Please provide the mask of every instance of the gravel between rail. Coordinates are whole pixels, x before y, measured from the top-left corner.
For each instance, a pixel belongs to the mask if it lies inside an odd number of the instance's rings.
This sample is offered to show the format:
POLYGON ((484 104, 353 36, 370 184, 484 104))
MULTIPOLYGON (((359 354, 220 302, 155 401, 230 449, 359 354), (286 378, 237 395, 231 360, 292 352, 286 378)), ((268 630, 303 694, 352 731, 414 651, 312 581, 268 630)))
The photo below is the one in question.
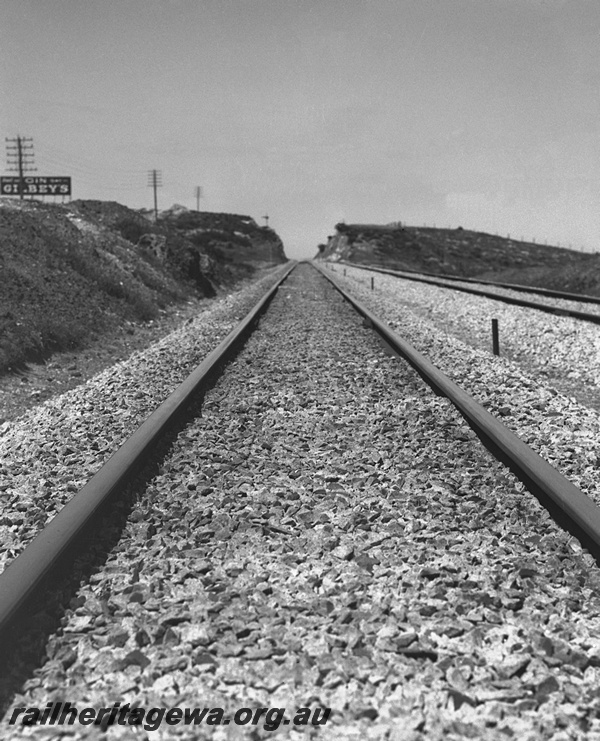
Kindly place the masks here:
MULTIPOLYGON (((120 542, 105 565, 80 590, 59 632, 48 641, 46 661, 14 699, 13 705, 42 706, 56 699, 93 707, 136 701, 142 706, 271 707, 331 706, 332 718, 318 735, 327 739, 439 740, 452 738, 521 739, 600 738, 599 571, 591 558, 548 517, 535 499, 481 445, 446 399, 435 397, 404 361, 389 357, 340 296, 310 266, 299 266, 280 290, 257 332, 206 398, 201 417, 185 427, 131 515, 120 542)), ((146 735, 150 738, 212 739, 298 737, 292 730, 241 729, 171 726, 146 735)), ((14 738, 36 735, 36 729, 11 730, 14 738)), ((113 726, 111 737, 126 737, 131 729, 113 726)), ((88 729, 84 738, 103 737, 100 730, 88 729)))

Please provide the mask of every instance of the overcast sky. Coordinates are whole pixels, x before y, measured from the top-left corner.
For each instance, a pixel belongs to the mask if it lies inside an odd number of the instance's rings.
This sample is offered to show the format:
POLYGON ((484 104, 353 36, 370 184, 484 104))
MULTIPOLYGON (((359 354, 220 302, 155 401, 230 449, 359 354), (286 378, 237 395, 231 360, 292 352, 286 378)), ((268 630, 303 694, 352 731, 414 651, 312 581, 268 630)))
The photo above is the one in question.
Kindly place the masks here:
POLYGON ((311 257, 339 221, 459 226, 600 251, 600 1, 590 0, 0 0, 0 134, 33 136, 38 174, 73 176, 73 197, 115 200, 135 208, 153 205, 146 174, 152 167, 162 171, 159 208, 179 203, 195 209, 195 186, 203 186, 202 210, 249 214, 262 224, 264 214, 283 239, 289 257, 311 257))

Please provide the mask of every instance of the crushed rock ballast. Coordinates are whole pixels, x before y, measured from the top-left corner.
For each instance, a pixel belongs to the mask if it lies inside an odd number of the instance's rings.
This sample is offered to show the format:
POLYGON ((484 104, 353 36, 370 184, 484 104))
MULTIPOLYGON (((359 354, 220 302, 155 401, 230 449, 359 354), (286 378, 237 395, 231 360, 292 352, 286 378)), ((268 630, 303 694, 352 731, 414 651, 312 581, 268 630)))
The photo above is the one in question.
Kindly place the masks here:
MULTIPOLYGON (((600 660, 598 570, 592 559, 552 521, 534 498, 483 448, 447 399, 436 397, 401 359, 390 357, 356 314, 313 268, 301 264, 282 286, 256 332, 205 399, 201 415, 184 428, 134 508, 116 547, 71 602, 60 629, 48 640, 45 660, 16 696, 11 706, 36 707, 65 700, 82 707, 107 707, 118 701, 146 707, 209 706, 232 712, 241 707, 329 707, 333 713, 319 735, 329 739, 406 739, 411 741, 456 738, 564 740, 600 732, 598 687, 600 660)), ((152 738, 228 739, 299 736, 283 726, 275 734, 256 727, 250 737, 232 727, 171 727, 157 729, 152 738)), ((38 729, 14 728, 11 738, 35 735, 38 729)), ((132 729, 114 726, 110 737, 126 737, 132 729)))

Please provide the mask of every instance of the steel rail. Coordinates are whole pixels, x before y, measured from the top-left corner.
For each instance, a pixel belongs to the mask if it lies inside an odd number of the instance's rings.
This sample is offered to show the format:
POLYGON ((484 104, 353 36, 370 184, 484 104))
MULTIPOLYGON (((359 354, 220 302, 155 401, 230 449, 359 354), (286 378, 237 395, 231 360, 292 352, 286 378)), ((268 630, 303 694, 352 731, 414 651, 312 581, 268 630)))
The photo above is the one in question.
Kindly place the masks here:
POLYGON ((525 285, 473 278, 423 272, 422 274, 431 277, 437 277, 445 280, 462 282, 492 286, 504 288, 520 292, 531 293, 549 297, 586 303, 600 304, 600 297, 587 294, 581 294, 525 285))
POLYGON ((348 263, 344 261, 329 264, 340 264, 390 275, 412 281, 425 283, 484 297, 515 305, 531 308, 555 315, 575 318, 593 323, 600 324, 600 314, 594 314, 573 309, 555 307, 520 298, 502 295, 480 289, 451 285, 435 278, 425 277, 421 274, 415 274, 353 263, 348 263))
POLYGON ((107 461, 82 489, 77 493, 9 565, 0 576, 0 637, 32 598, 43 581, 55 567, 64 553, 71 547, 104 505, 127 484, 145 461, 157 440, 186 409, 194 396, 200 392, 212 378, 215 371, 238 352, 260 316, 265 310, 280 286, 296 266, 294 261, 244 318, 227 336, 155 410, 107 461))
MULTIPOLYGON (((402 272, 446 280, 500 287, 526 293, 532 293, 554 298, 576 301, 584 303, 591 303, 600 304, 600 296, 592 296, 588 294, 571 293, 552 289, 548 289, 535 286, 528 286, 521 284, 517 284, 474 278, 463 277, 441 273, 433 273, 425 271, 414 270, 405 268, 402 272)), ((365 264, 353 263, 345 261, 338 261, 342 264, 382 272, 388 272, 394 269, 382 268, 369 264, 365 264)))
POLYGON ((549 499, 577 530, 585 535, 596 548, 600 547, 600 507, 511 431, 406 341, 389 327, 363 304, 344 290, 337 280, 321 267, 312 262, 314 266, 365 319, 391 347, 410 363, 413 367, 436 392, 448 398, 463 416, 475 432, 501 454, 501 458, 528 485, 549 499))

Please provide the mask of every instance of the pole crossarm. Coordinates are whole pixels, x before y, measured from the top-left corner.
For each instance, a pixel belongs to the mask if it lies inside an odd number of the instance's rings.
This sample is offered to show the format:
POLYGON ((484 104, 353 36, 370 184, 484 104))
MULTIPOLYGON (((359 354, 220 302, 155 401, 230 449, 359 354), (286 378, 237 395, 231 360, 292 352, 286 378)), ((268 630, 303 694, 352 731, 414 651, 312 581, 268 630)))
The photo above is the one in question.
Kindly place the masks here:
POLYGON ((30 137, 22 137, 18 135, 16 137, 10 138, 5 138, 7 154, 7 164, 10 165, 9 171, 18 171, 19 183, 18 188, 21 201, 24 195, 24 173, 36 171, 37 168, 28 166, 33 164, 33 139, 30 137))
POLYGON ((154 169, 148 172, 148 186, 153 188, 154 198, 154 206, 155 222, 158 218, 157 197, 157 188, 162 186, 162 172, 158 170, 154 169))

